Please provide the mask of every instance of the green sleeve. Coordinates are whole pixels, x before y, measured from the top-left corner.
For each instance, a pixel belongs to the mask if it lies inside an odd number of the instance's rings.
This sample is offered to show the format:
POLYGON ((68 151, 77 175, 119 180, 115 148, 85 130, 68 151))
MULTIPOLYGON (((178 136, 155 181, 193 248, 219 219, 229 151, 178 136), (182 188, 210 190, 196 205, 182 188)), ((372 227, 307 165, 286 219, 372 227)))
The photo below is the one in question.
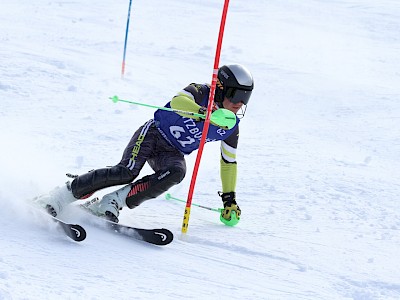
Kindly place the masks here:
POLYGON ((222 192, 225 193, 231 192, 235 192, 236 187, 237 173, 237 163, 230 163, 226 162, 223 158, 221 158, 220 163, 220 171, 222 186, 222 192))
MULTIPOLYGON (((198 113, 201 107, 192 99, 190 97, 183 94, 179 94, 179 95, 173 98, 170 103, 172 108, 175 109, 189 112, 198 113)), ((191 118, 196 120, 200 120, 200 118, 189 115, 182 113, 177 113, 180 115, 184 117, 191 118)))
POLYGON ((236 153, 238 144, 239 134, 239 127, 237 126, 234 132, 227 138, 221 142, 221 153, 220 170, 222 186, 222 190, 224 193, 235 192, 237 179, 237 170, 236 153))

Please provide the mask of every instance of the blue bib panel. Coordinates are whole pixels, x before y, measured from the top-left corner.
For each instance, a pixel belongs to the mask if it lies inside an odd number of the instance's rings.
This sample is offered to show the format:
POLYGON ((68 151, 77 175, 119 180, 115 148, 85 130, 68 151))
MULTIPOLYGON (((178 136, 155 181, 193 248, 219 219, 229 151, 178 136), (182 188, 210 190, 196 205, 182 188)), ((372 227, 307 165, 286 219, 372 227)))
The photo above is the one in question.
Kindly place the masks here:
MULTIPOLYGON (((162 135, 173 145, 184 154, 189 154, 199 148, 204 122, 204 121, 199 122, 194 120, 194 119, 183 117, 173 112, 162 110, 157 110, 154 115, 155 123, 162 135)), ((239 123, 239 120, 236 116, 236 124, 232 129, 226 130, 210 124, 207 136, 206 142, 218 141, 219 140, 224 140, 230 136, 235 130, 239 123)), ((201 106, 207 106, 208 102, 208 95, 202 102, 201 106)), ((170 102, 169 102, 164 106, 170 108, 170 102)))

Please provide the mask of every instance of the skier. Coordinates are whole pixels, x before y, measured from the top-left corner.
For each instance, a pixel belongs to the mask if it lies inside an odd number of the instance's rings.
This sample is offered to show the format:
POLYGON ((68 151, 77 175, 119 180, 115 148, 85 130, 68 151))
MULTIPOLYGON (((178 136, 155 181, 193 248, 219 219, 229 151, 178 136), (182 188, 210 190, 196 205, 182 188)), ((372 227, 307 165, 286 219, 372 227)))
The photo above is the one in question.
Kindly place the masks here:
MULTIPOLYGON (((115 191, 105 195, 101 199, 97 198, 82 204, 94 214, 110 220, 114 222, 118 222, 119 211, 126 206, 132 209, 136 207, 146 200, 157 197, 183 180, 186 172, 185 156, 198 149, 204 124, 204 119, 187 114, 158 110, 154 113, 154 118, 148 121, 135 132, 123 153, 121 161, 113 167, 97 169, 76 177, 72 181, 54 189, 47 194, 36 198, 36 202, 54 216, 58 215, 65 206, 79 199, 86 199, 98 190, 112 186, 125 185, 115 191), (146 162, 156 172, 134 182, 146 162)), ((224 209, 221 213, 221 220, 230 221, 232 212, 240 219, 241 211, 236 201, 235 193, 237 173, 236 152, 239 133, 239 119, 237 115, 244 114, 254 86, 252 74, 243 66, 238 64, 220 66, 218 71, 213 114, 220 108, 227 109, 235 114, 236 123, 229 129, 220 124, 216 124, 211 121, 207 137, 207 142, 221 140, 220 174, 222 185, 222 190, 219 194, 222 198, 224 209)), ((210 88, 209 84, 198 84, 192 83, 176 95, 166 106, 182 111, 204 114, 207 109, 210 88)))

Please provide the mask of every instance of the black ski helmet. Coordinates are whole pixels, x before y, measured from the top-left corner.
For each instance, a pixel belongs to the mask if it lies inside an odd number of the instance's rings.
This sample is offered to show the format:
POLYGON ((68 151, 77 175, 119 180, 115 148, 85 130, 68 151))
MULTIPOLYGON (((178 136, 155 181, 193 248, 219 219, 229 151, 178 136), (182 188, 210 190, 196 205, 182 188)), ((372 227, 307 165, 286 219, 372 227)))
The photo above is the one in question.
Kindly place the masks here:
POLYGON ((225 65, 219 68, 218 72, 216 89, 215 96, 215 101, 221 105, 225 97, 234 103, 242 102, 247 105, 254 87, 254 81, 252 76, 250 72, 243 66, 239 64, 233 64, 229 65, 225 65))

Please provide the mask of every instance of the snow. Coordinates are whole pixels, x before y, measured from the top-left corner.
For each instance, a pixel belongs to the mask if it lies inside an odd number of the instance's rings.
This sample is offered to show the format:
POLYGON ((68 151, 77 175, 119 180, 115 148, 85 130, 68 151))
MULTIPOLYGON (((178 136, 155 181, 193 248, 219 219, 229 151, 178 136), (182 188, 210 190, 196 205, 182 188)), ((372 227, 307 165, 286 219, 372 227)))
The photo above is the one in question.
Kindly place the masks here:
MULTIPOLYGON (((399 164, 400 142, 400 6, 397 0, 309 1, 272 0, 230 1, 220 64, 240 62, 253 72, 256 87, 241 126, 237 196, 243 214, 238 226, 231 228, 222 224, 217 213, 192 206, 187 235, 180 234, 185 204, 158 198, 144 203, 134 210, 124 209, 121 214, 121 223, 145 228, 164 227, 172 230, 176 238, 169 246, 159 247, 133 241, 90 225, 81 214, 70 208, 60 217, 84 225, 89 236, 80 244, 63 237, 46 217, 31 211, 25 201, 66 182, 65 173, 81 174, 89 170, 117 163, 133 132, 153 115, 154 110, 124 103, 113 104, 108 98, 113 95, 154 105, 163 105, 179 90, 192 82, 210 82, 223 1, 160 1, 133 1, 125 78, 120 77, 128 1, 42 1, 3 0, 0 5, 0 101, 1 154, 0 159, 0 299, 332 299, 400 299, 399 249, 400 245, 399 164)), ((205 146, 193 203, 219 208, 219 142, 205 146)), ((186 199, 196 154, 187 157, 188 172, 184 181, 169 191, 173 196, 186 199)), ((150 174, 150 168, 146 166, 141 175, 150 174)))

